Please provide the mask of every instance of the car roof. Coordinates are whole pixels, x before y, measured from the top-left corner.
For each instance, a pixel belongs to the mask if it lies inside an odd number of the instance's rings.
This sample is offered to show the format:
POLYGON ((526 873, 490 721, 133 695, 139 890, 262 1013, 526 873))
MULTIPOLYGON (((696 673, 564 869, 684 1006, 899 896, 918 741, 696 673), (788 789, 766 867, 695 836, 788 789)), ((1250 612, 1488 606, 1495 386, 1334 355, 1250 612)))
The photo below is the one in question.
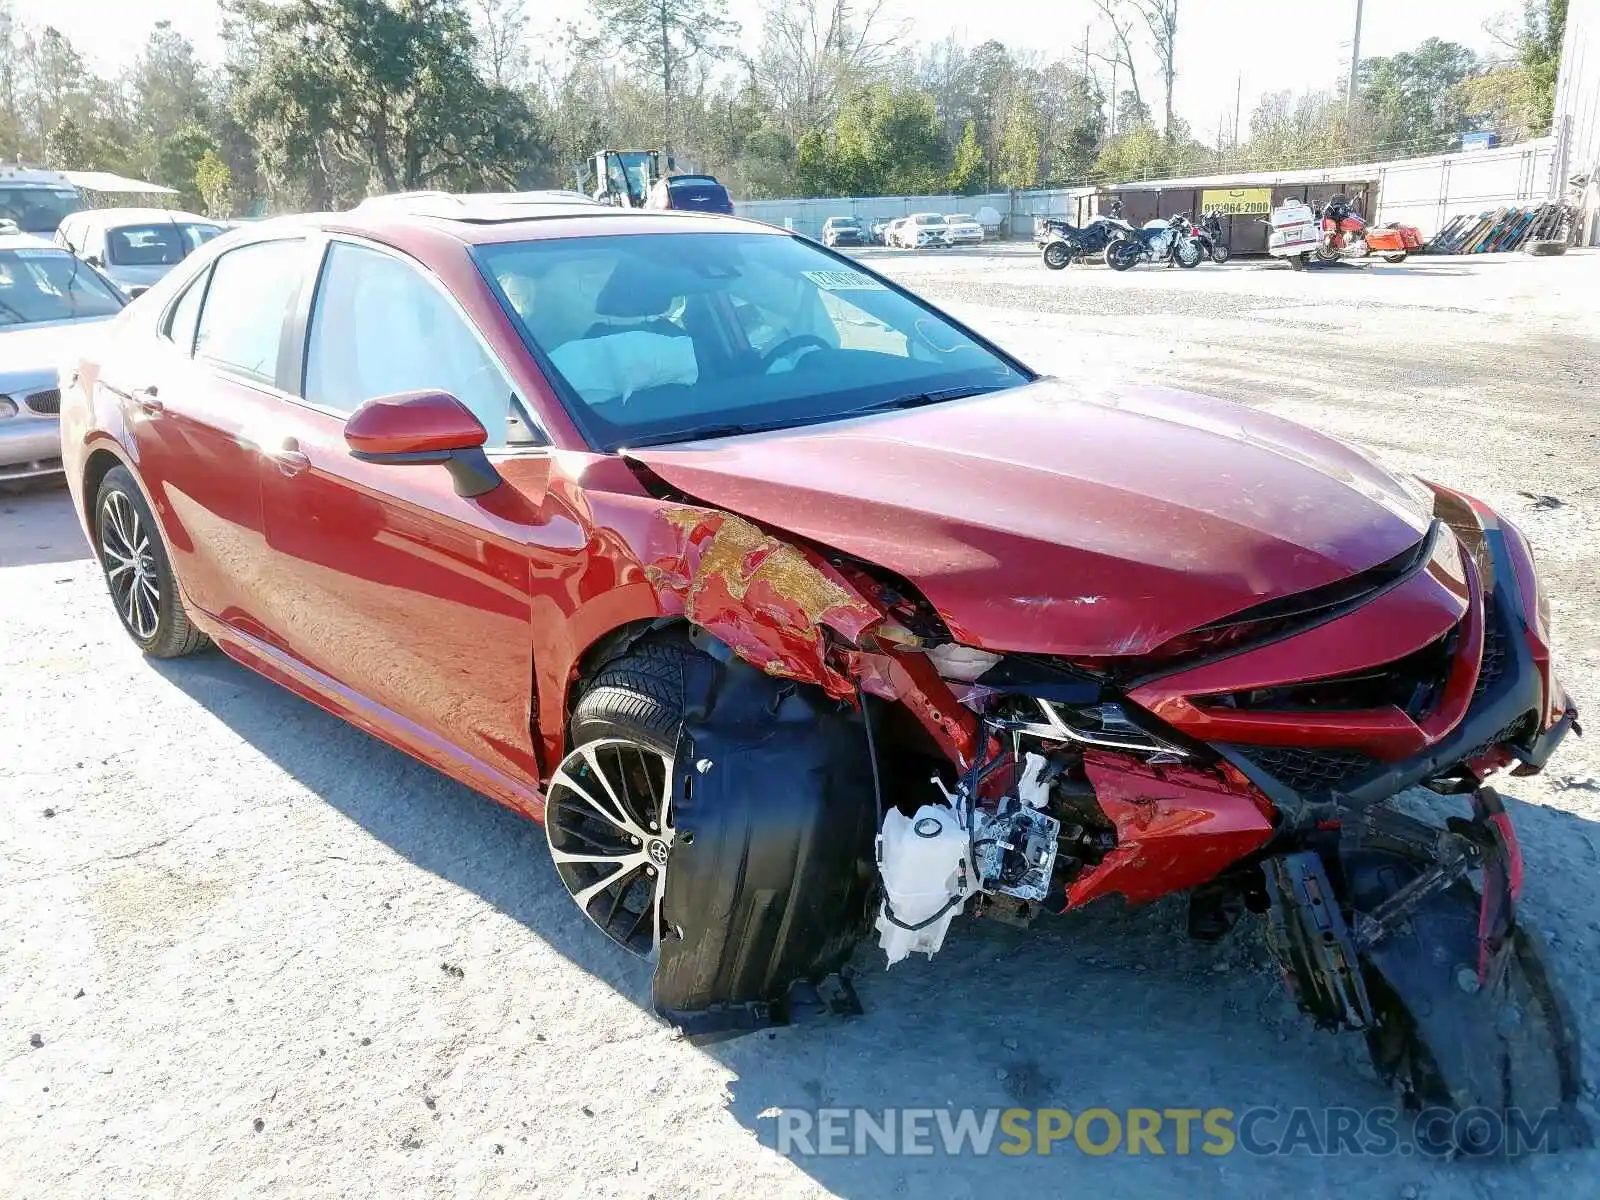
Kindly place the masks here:
POLYGON ((239 236, 251 241, 319 230, 365 236, 407 249, 409 244, 443 238, 470 245, 618 234, 691 233, 757 233, 789 237, 788 230, 730 215, 672 210, 629 210, 582 199, 553 198, 543 202, 509 199, 504 195, 443 198, 445 193, 420 196, 379 198, 383 203, 364 202, 350 211, 272 218, 232 232, 228 244, 237 245, 239 236))
POLYGON ((20 233, 0 233, 0 251, 23 249, 47 249, 67 253, 63 248, 57 245, 51 239, 32 234, 20 233))
POLYGON ((124 208, 83 210, 69 215, 66 220, 92 228, 96 227, 111 228, 135 225, 168 223, 192 223, 221 226, 221 222, 208 217, 179 210, 128 207, 124 208))

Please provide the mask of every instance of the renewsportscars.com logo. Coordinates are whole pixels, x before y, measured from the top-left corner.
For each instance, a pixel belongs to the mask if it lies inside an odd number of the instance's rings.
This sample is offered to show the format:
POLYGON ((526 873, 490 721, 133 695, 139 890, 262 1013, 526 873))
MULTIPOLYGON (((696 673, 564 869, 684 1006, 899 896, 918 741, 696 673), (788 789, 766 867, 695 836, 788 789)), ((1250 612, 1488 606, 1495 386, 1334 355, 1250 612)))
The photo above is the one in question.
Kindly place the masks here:
POLYGON ((1554 1149, 1560 1116, 1556 1109, 1539 1112, 1430 1108, 1414 1114, 1395 1108, 1219 1108, 1111 1109, 1097 1106, 1075 1112, 1057 1108, 905 1108, 771 1109, 762 1115, 773 1120, 761 1139, 786 1157, 891 1155, 918 1156, 1051 1155, 1057 1153, 1145 1156, 1230 1155, 1385 1155, 1447 1157, 1471 1146, 1473 1153, 1517 1155, 1554 1149))

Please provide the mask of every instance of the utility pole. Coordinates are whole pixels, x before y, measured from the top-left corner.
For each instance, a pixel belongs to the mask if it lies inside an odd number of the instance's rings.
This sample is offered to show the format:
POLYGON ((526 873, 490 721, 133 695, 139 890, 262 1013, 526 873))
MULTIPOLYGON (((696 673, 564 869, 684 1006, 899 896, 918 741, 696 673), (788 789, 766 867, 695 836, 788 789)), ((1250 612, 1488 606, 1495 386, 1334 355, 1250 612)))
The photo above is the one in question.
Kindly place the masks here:
POLYGON ((1236 90, 1236 103, 1235 118, 1233 128, 1233 147, 1237 148, 1239 141, 1239 134, 1242 110, 1242 70, 1238 75, 1236 90))
POLYGON ((1114 57, 1112 63, 1109 132, 1109 137, 1116 137, 1117 128, 1117 72, 1120 61, 1114 57))
POLYGON ((1353 106, 1357 92, 1361 31, 1363 8, 1363 0, 1355 0, 1355 14, 1351 48, 1351 54, 1346 96, 1347 106, 1353 106))

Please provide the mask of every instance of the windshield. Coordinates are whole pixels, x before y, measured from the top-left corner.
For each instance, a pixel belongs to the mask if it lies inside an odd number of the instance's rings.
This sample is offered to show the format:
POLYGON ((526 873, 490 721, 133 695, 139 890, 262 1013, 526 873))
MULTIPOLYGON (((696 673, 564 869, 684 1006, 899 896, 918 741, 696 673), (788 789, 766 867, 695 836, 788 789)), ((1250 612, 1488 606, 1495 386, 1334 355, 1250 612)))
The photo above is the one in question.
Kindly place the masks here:
POLYGON ((176 265, 194 249, 222 232, 219 226, 195 223, 160 222, 146 225, 124 226, 107 230, 106 240, 107 262, 122 266, 176 265))
POLYGON ((50 247, 0 249, 0 327, 105 316, 119 311, 122 305, 119 295, 92 270, 67 251, 50 247))
POLYGON ((956 213, 948 215, 946 219, 949 223, 976 223, 973 217, 967 214, 956 213))
POLYGON ((0 218, 7 218, 15 222, 21 232, 45 234, 53 234, 65 216, 84 209, 81 193, 71 188, 0 186, 0 218))
POLYGON ((562 386, 575 420, 593 446, 604 449, 832 420, 891 405, 926 402, 1018 386, 1032 376, 935 312, 855 266, 797 238, 764 234, 687 233, 595 236, 479 246, 476 254, 485 273, 518 319, 530 348, 562 386))
POLYGON ((836 228, 857 228, 859 224, 858 220, 854 218, 840 218, 836 217, 831 219, 832 226, 836 228))

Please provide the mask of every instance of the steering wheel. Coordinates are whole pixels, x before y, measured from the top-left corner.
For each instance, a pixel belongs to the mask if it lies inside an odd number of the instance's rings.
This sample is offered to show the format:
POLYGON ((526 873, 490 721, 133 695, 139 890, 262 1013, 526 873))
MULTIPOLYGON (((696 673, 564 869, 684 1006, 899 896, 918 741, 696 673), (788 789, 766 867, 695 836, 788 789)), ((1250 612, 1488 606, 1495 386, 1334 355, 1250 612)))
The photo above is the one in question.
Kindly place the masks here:
POLYGON ((827 350, 834 348, 827 342, 815 334, 798 334, 785 338, 762 355, 760 362, 762 373, 767 373, 776 362, 797 350, 810 346, 819 349, 827 350))

